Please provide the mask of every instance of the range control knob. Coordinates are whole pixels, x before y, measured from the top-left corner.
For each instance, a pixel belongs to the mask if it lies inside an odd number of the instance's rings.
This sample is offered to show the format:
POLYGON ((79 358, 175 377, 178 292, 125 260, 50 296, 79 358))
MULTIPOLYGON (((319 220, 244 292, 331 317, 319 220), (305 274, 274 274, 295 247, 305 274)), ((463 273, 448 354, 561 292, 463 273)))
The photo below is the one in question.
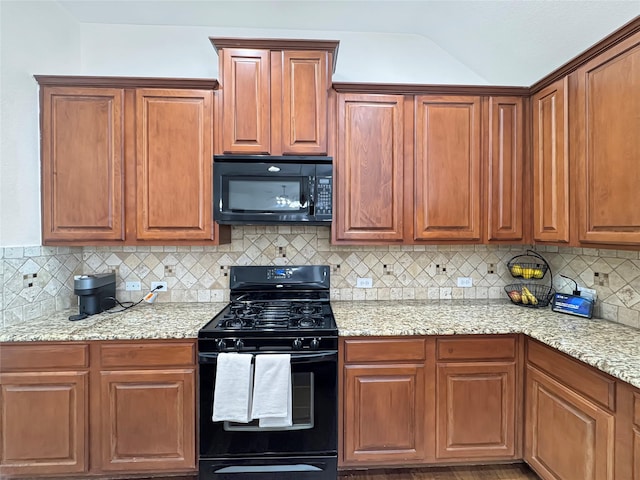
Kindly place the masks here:
POLYGON ((243 340, 239 339, 238 338, 235 342, 235 346, 236 350, 240 351, 244 347, 244 343, 243 340))
POLYGON ((310 348, 314 350, 316 350, 319 348, 320 344, 320 340, 319 338, 315 338, 311 340, 310 344, 310 348))
POLYGON ((294 350, 298 350, 302 349, 303 345, 303 339, 299 338, 296 338, 293 342, 292 346, 294 350))
POLYGON ((217 341, 216 339, 216 344, 219 351, 224 351, 226 348, 226 341, 223 339, 218 339, 217 341))

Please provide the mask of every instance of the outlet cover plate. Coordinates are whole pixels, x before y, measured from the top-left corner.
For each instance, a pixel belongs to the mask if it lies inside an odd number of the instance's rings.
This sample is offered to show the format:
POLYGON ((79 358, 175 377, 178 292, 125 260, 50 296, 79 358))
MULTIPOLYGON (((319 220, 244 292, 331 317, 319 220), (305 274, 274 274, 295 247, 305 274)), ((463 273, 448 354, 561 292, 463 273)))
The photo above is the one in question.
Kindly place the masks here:
POLYGON ((473 279, 470 277, 457 277, 457 286, 460 287, 465 288, 469 288, 473 286, 473 279))
POLYGON ((141 289, 141 282, 139 281, 126 281, 125 284, 125 290, 128 291, 140 291, 141 289))
POLYGON ((372 288, 373 284, 372 278, 368 277, 363 278, 361 277, 357 277, 356 286, 358 288, 372 288))
POLYGON ((168 291, 168 286, 166 281, 158 281, 154 282, 151 282, 151 290, 153 290, 157 287, 161 287, 155 290, 155 292, 164 292, 168 291))

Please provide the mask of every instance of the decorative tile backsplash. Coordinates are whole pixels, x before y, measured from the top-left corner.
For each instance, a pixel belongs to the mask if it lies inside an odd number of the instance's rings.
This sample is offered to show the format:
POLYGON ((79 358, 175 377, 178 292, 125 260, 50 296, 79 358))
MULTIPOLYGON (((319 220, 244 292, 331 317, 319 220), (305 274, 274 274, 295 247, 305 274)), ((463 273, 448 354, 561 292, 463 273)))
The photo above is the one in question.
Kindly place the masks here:
MULTIPOLYGON (((516 245, 414 246, 338 246, 330 244, 330 230, 326 227, 279 226, 275 227, 233 227, 231 244, 217 247, 171 247, 167 246, 129 247, 81 247, 68 248, 32 247, 0 249, 1 310, 4 324, 26 321, 55 309, 63 309, 74 305, 77 300, 73 292, 73 274, 115 271, 117 275, 117 296, 120 301, 137 301, 150 289, 152 281, 167 281, 169 291, 158 295, 157 302, 215 302, 228 300, 229 267, 235 265, 265 265, 326 264, 331 266, 331 296, 333 300, 448 299, 505 298, 504 285, 514 282, 506 267, 509 258, 524 253, 529 246, 516 245), (125 292, 125 281, 141 281, 143 291, 125 292), (472 277, 474 286, 468 288, 457 287, 457 277, 472 277), (373 288, 356 288, 358 277, 373 279, 373 288)), ((572 283, 560 277, 559 273, 574 278, 580 285, 597 289, 599 297, 595 312, 597 316, 640 328, 640 258, 637 251, 627 251, 548 247, 535 247, 551 264, 556 289, 571 292, 572 283)), ((541 282, 550 281, 547 275, 541 282)))

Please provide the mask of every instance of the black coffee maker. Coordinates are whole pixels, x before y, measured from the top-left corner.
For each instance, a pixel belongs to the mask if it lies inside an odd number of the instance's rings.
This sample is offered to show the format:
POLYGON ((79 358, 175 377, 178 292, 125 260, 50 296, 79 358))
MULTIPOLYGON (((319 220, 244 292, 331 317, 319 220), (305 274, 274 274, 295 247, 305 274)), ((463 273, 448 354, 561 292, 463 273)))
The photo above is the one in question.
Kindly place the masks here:
POLYGON ((75 276, 74 280, 74 293, 78 296, 79 314, 69 317, 70 320, 78 320, 104 311, 113 308, 116 304, 115 300, 116 286, 115 273, 107 273, 75 276))

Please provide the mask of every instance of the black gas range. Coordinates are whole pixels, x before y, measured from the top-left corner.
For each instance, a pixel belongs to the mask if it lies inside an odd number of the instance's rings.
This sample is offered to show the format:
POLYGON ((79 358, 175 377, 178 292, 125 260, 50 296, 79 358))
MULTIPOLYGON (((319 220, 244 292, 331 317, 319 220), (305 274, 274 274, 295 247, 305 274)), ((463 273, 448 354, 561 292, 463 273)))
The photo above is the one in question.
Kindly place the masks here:
POLYGON ((200 480, 246 479, 251 480, 335 480, 337 476, 337 354, 338 332, 330 303, 330 271, 328 266, 243 266, 230 268, 230 303, 198 332, 200 396, 200 480), (292 426, 260 428, 258 420, 244 423, 211 420, 218 354, 233 352, 252 355, 277 354, 290 354, 292 389, 292 426))
POLYGON ((280 267, 255 266, 251 267, 231 267, 230 273, 231 302, 198 332, 198 340, 200 352, 262 352, 266 351, 281 352, 304 352, 317 350, 336 349, 338 332, 329 300, 329 266, 294 266, 280 267))

